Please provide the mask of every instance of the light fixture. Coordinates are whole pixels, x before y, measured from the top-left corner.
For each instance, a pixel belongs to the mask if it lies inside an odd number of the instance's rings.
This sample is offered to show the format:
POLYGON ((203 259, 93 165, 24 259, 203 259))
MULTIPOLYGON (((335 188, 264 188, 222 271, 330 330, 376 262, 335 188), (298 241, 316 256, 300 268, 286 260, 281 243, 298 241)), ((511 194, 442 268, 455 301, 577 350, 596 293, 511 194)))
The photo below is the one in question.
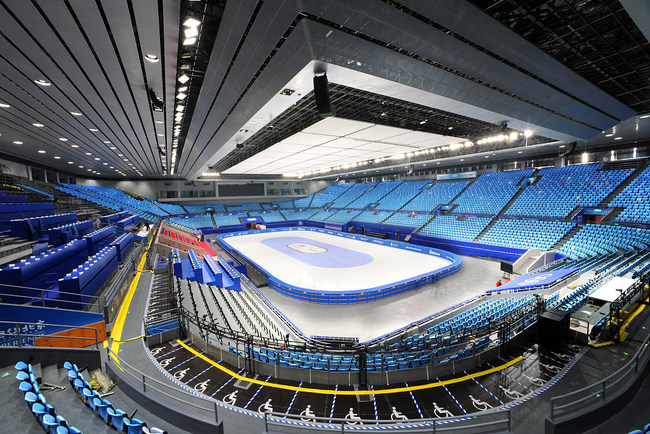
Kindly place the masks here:
POLYGON ((195 38, 187 38, 183 41, 183 45, 191 45, 195 44, 197 39, 195 38))
POLYGON ((532 130, 527 129, 527 130, 524 131, 524 136, 527 138, 531 137, 533 134, 532 130))
POLYGON ((622 138, 620 135, 619 137, 615 137, 614 140, 621 140, 622 138))
POLYGON ((102 142, 105 144, 110 144, 111 142, 107 140, 102 142))
POLYGON ((55 156, 54 159, 58 159, 57 160, 61 158, 60 156, 55 156))
POLYGON ((68 161, 67 164, 74 164, 74 162, 72 161, 68 161))
POLYGON ((509 139, 512 141, 517 140, 519 135, 517 132, 512 132, 511 134, 510 132, 509 139))
POLYGON ((21 141, 13 141, 13 143, 18 145, 22 145, 24 143, 21 141))
POLYGON ((185 74, 184 74, 179 77, 178 76, 178 81, 182 84, 184 84, 191 79, 190 78, 190 77, 185 74))
POLYGON ((162 137, 164 137, 166 135, 162 133, 158 133, 157 136, 162 137))
POLYGON ((48 81, 43 79, 37 79, 33 81, 40 86, 50 86, 51 84, 52 83, 48 81))
POLYGON ((181 87, 177 90, 180 92, 185 92, 189 89, 188 88, 187 86, 182 86, 184 87, 181 87))
POLYGON ((93 154, 89 152, 87 152, 86 151, 85 155, 89 156, 93 154))
POLYGON ((155 63, 159 61, 159 57, 153 54, 145 54, 144 58, 150 62, 155 63))
POLYGON ((640 116, 640 119, 650 118, 650 114, 648 114, 640 116))
POLYGON ((159 124, 163 124, 165 122, 161 120, 156 120, 155 123, 159 124))
POLYGON ((89 131, 94 132, 98 132, 98 129, 93 128, 89 128, 89 131))
POLYGON ((62 138, 64 137, 57 139, 64 142, 69 140, 66 138, 62 138))
POLYGON ((176 98, 180 100, 184 100, 185 99, 187 95, 185 93, 179 92, 176 97, 176 98))
POLYGON ((107 166, 108 164, 109 163, 105 162, 102 164, 107 166))
POLYGON ((114 146, 111 146, 110 148, 111 150, 115 150, 118 149, 114 146))
POLYGON ((78 168, 84 168, 84 166, 83 165, 79 165, 78 168))
POLYGON ((82 113, 76 112, 70 112, 72 115, 77 116, 82 116, 82 113))
POLYGON ((191 17, 189 18, 182 24, 186 27, 196 27, 200 25, 201 23, 202 22, 194 18, 191 17))
POLYGON ((180 104, 176 106, 176 110, 177 112, 181 112, 184 111, 185 107, 184 105, 180 104))
POLYGON ((184 30, 184 34, 186 38, 195 38, 197 37, 199 33, 197 27, 189 27, 185 29, 184 30))
POLYGON ((47 152, 44 150, 38 150, 38 153, 43 154, 47 152))
POLYGON ((44 124, 38 123, 32 123, 33 126, 40 128, 44 127, 44 124))
POLYGON ((448 127, 448 130, 453 130, 453 128, 455 127, 452 126, 448 127))
POLYGON ((99 161, 100 159, 101 158, 95 157, 94 160, 99 161))
POLYGON ((3 108, 9 108, 12 107, 8 104, 4 103, 0 103, 0 107, 3 108))
POLYGON ((606 134, 605 137, 611 137, 615 134, 612 133, 608 133, 610 134, 606 134))
POLYGON ((78 148, 79 146, 80 145, 72 144, 71 147, 74 148, 78 148))

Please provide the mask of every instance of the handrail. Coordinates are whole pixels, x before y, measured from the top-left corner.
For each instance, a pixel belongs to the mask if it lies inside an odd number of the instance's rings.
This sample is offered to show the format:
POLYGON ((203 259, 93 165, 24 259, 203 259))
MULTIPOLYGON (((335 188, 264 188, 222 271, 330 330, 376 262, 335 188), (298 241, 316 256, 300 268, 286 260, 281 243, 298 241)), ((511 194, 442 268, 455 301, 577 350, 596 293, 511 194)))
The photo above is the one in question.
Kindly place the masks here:
MULTIPOLYGON (((63 327, 67 330, 76 329, 94 330, 94 341, 95 349, 98 349, 98 338, 97 329, 93 327, 83 326, 75 326, 67 324, 50 324, 50 323, 11 321, 0 321, 0 324, 10 324, 16 326, 15 333, 5 333, 5 331, 0 331, 0 337, 15 336, 19 347, 23 347, 22 340, 23 337, 57 338, 64 339, 76 339, 89 340, 93 339, 92 337, 64 336, 57 335, 35 334, 21 333, 19 325, 23 325, 40 327, 44 327, 48 326, 53 327, 63 327)), ((27 346, 34 346, 33 345, 24 345, 27 346)))
POLYGON ((564 416, 570 414, 574 414, 578 416, 580 412, 585 412, 586 408, 583 403, 595 398, 600 400, 594 401, 596 409, 603 406, 611 399, 612 395, 617 396, 618 385, 624 381, 629 379, 631 375, 638 374, 644 370, 650 360, 650 357, 645 357, 650 354, 650 335, 648 335, 641 344, 634 356, 626 364, 604 379, 575 391, 570 392, 563 395, 556 396, 551 398, 550 418, 554 421, 559 416, 564 416), (577 396, 581 397, 563 404, 559 402, 577 396))

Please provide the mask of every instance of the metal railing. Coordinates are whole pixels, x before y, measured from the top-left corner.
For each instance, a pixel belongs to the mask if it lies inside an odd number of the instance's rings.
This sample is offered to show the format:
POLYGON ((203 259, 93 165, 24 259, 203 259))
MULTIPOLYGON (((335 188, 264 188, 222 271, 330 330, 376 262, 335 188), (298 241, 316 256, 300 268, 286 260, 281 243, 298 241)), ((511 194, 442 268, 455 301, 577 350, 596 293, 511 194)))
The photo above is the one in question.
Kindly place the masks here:
POLYGON ((650 334, 644 340, 634 356, 621 368, 603 380, 578 390, 559 396, 551 398, 550 420, 560 420, 571 420, 603 406, 610 402, 625 392, 643 371, 650 360, 650 334))
POLYGON ((88 312, 102 313, 98 302, 100 297, 96 296, 86 295, 61 291, 15 285, 4 284, 0 283, 0 297, 7 296, 23 299, 23 304, 32 300, 32 305, 39 306, 47 306, 48 303, 54 303, 59 302, 63 304, 75 305, 79 306, 79 310, 84 310, 88 312), (81 297, 91 301, 85 302, 64 299, 50 299, 45 296, 50 293, 54 294, 71 295, 69 296, 81 297), (27 296, 12 292, 9 289, 19 290, 21 292, 24 290, 34 291, 35 295, 27 296))
POLYGON ((386 430, 391 428, 412 433, 461 432, 467 430, 486 432, 496 431, 501 432, 509 432, 511 424, 511 409, 505 409, 480 413, 461 418, 456 417, 419 419, 410 421, 406 419, 389 419, 385 420, 365 419, 358 418, 353 413, 344 418, 320 417, 313 415, 301 415, 271 412, 264 412, 264 432, 269 432, 269 426, 281 426, 285 429, 292 425, 299 429, 307 429, 315 431, 340 432, 357 432, 366 428, 370 430, 386 430))
POLYGON ((0 346, 5 346, 2 340, 8 337, 13 337, 17 343, 17 347, 28 346, 33 346, 33 340, 29 343, 29 338, 66 339, 93 341, 87 345, 94 345, 98 350, 98 338, 97 329, 93 327, 81 326, 72 326, 68 324, 54 324, 38 322, 36 323, 32 322, 0 321, 0 326, 7 324, 15 327, 12 333, 10 328, 0 332, 0 346), (77 329, 88 330, 93 330, 95 337, 81 336, 62 336, 50 334, 46 334, 28 333, 34 330, 40 330, 47 326, 52 327, 65 327, 65 331, 77 329), (27 343, 22 342, 25 338, 28 339, 27 343), (21 332, 21 326, 23 326, 23 332, 21 332))

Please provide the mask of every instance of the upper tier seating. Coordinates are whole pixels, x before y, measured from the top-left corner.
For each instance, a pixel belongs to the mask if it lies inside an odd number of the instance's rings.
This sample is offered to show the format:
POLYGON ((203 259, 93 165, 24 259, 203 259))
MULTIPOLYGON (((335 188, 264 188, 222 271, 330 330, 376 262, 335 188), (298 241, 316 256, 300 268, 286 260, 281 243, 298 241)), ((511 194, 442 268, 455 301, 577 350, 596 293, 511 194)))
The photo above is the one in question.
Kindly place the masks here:
POLYGON ((184 207, 188 213, 193 214, 201 214, 205 213, 205 208, 213 208, 215 213, 221 213, 226 212, 223 204, 219 203, 208 203, 210 204, 188 205, 184 205, 184 207))
POLYGON ((239 217, 245 217, 249 216, 245 213, 235 213, 227 215, 214 215, 213 217, 217 226, 237 225, 241 224, 239 217))
POLYGON ((335 199, 331 206, 331 207, 336 208, 343 208, 347 206, 378 183, 373 182, 368 183, 360 183, 354 184, 342 194, 342 195, 335 199))
POLYGON ((126 210, 133 214, 137 214, 149 221, 153 221, 159 217, 167 217, 169 214, 149 201, 141 200, 136 199, 119 190, 108 187, 96 186, 85 186, 74 184, 61 184, 61 186, 55 187, 56 189, 99 205, 118 211, 126 210))
POLYGON ((272 202, 275 207, 282 209, 291 209, 295 208, 294 203, 292 200, 287 200, 285 201, 274 201, 272 202))
POLYGON ((404 182, 399 185, 381 200, 375 209, 380 210, 398 210, 414 197, 419 194, 423 187, 432 182, 433 181, 413 181, 409 182, 404 182))
POLYGON ((312 194, 300 199, 296 199, 293 201, 295 208, 308 208, 314 196, 313 192, 312 194))
POLYGON ((503 208, 513 197, 521 187, 517 185, 522 178, 530 176, 534 172, 534 168, 533 169, 520 170, 484 173, 461 194, 454 202, 458 206, 452 211, 455 213, 478 214, 497 215, 503 208))
POLYGON ((214 226, 211 217, 207 215, 198 215, 200 216, 180 217, 174 217, 170 218, 170 223, 178 226, 184 229, 188 229, 192 231, 199 228, 206 227, 212 228, 214 226))
POLYGON ((349 221, 354 219, 361 212, 357 210, 340 210, 329 216, 326 220, 326 222, 331 223, 346 223, 349 221))
POLYGON ((634 248, 642 250, 646 248, 650 243, 650 230, 630 227, 620 226, 596 225, 588 224, 563 245, 559 251, 572 259, 578 259, 598 255, 608 255, 614 253, 619 249, 629 250, 634 248))
POLYGON ((388 224, 406 226, 414 228, 418 228, 428 222, 433 216, 429 214, 419 214, 411 216, 409 214, 400 212, 393 215, 382 223, 388 224))
POLYGON ((495 224, 483 237, 479 242, 522 248, 538 248, 544 251, 548 250, 570 231, 575 227, 575 223, 565 222, 524 220, 504 219, 499 219, 495 224))
POLYGON ((368 205, 377 202, 398 186, 400 184, 404 182, 400 180, 398 181, 385 181, 377 184, 369 189, 361 196, 346 206, 347 208, 358 209, 363 209, 368 205))
POLYGON ((310 208, 319 208, 326 204, 331 202, 355 184, 341 183, 343 184, 333 184, 327 187, 322 193, 314 195, 310 208))
POLYGON ((285 219, 283 215, 278 211, 268 211, 266 212, 258 214, 260 215, 265 223, 270 222, 285 221, 285 219))
POLYGON ((577 206, 587 206, 596 207, 611 193, 632 173, 634 169, 612 170, 606 171, 601 169, 603 164, 590 164, 586 165, 576 165, 561 167, 550 167, 542 169, 539 174, 541 178, 537 184, 527 187, 506 212, 506 215, 558 217, 562 218, 567 217, 577 206))
POLYGON ((360 214, 354 218, 354 221, 366 222, 371 223, 381 223, 391 215, 393 211, 374 211, 365 211, 360 214))
POLYGON ((438 205, 450 203, 469 183, 469 181, 457 181, 455 182, 437 182, 431 187, 423 191, 401 209, 403 211, 412 211, 429 212, 435 209, 438 205))
POLYGON ((650 166, 642 172, 610 202, 609 206, 616 207, 625 207, 624 211, 616 217, 615 221, 626 222, 635 222, 639 223, 650 224, 650 196, 648 193, 650 185, 650 166))
POLYGON ((469 217, 465 220, 457 220, 458 217, 454 215, 445 216, 439 215, 418 232, 423 235, 462 240, 467 241, 471 241, 475 239, 491 221, 491 218, 477 217, 469 217))
POLYGON ((261 209, 260 204, 256 202, 243 202, 241 203, 229 203, 225 204, 225 209, 226 207, 227 212, 233 212, 260 211, 261 209))
POLYGON ((320 221, 324 221, 335 214, 338 211, 334 211, 333 210, 329 211, 320 211, 312 215, 309 219, 310 220, 320 221))

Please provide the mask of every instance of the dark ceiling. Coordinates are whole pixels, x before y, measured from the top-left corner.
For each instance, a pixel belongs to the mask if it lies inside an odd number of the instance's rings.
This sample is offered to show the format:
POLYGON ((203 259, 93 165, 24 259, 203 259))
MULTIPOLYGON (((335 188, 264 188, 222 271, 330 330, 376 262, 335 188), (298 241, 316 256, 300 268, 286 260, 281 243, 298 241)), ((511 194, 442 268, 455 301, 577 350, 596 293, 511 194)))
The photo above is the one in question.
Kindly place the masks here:
POLYGON ((496 19, 590 82, 638 112, 650 112, 650 44, 620 2, 609 0, 472 0, 472 2, 496 19))

